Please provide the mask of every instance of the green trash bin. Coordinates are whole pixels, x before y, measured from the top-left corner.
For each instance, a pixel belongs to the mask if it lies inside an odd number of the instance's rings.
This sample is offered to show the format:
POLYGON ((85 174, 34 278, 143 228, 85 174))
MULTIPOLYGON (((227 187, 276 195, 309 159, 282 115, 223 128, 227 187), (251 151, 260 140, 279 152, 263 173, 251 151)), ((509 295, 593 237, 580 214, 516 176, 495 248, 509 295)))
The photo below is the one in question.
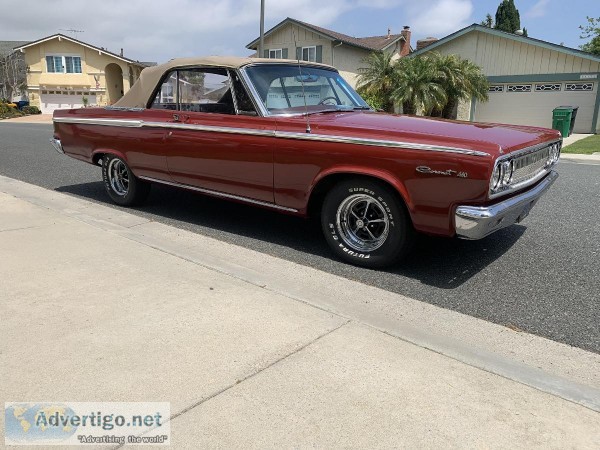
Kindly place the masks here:
POLYGON ((574 106, 559 106, 553 110, 552 124, 552 128, 561 132, 562 138, 567 137, 571 134, 573 130, 574 122, 578 107, 574 106))

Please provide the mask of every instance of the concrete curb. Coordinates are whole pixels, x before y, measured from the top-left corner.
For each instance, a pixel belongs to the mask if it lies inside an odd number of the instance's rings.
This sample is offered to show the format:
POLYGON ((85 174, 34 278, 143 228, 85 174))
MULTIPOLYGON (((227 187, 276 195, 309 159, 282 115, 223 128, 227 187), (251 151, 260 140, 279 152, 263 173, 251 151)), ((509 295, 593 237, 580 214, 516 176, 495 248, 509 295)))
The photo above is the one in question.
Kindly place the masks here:
POLYGON ((511 331, 504 327, 333 275, 210 238, 144 219, 121 210, 108 207, 0 176, 0 191, 31 203, 51 210, 144 245, 320 309, 371 327, 402 340, 430 350, 463 363, 523 384, 600 412, 600 355, 595 354, 532 335, 511 331))

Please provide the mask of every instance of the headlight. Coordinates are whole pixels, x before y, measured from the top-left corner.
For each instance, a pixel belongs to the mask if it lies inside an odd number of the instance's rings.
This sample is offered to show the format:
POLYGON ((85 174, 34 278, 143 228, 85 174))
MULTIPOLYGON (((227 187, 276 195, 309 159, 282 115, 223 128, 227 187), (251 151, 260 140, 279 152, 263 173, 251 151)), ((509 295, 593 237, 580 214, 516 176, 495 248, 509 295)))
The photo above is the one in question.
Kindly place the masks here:
POLYGON ((558 162, 560 155, 561 144, 559 143, 557 143, 553 145, 553 163, 554 163, 558 162))
POLYGON ((495 190, 499 188, 500 187, 501 179, 501 164, 497 164, 494 169, 491 178, 490 182, 490 186, 491 190, 495 190))
POLYGON ((508 186, 511 182, 513 177, 514 167, 514 163, 511 159, 511 161, 506 161, 501 164, 501 182, 502 186, 508 186))
POLYGON ((559 142, 560 143, 555 143, 550 146, 549 149, 548 158, 546 163, 546 167, 548 167, 554 164, 558 161, 560 157, 561 143, 559 142))

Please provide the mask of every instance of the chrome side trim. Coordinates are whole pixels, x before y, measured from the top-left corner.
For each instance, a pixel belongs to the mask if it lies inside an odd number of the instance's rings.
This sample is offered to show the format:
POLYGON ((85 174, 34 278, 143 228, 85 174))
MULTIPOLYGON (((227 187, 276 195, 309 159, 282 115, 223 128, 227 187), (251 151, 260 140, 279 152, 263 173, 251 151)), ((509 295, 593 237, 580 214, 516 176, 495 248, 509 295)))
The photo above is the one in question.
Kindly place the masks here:
POLYGON ((257 136, 273 137, 283 139, 289 139, 361 145, 379 147, 398 148, 461 154, 484 157, 490 157, 489 153, 473 150, 445 146, 431 145, 397 141, 330 135, 308 133, 253 129, 180 123, 164 122, 146 122, 142 120, 110 119, 101 118, 97 119, 83 118, 61 118, 54 119, 55 122, 108 126, 115 126, 136 128, 137 127, 149 127, 186 130, 257 136))
POLYGON ((557 172, 551 171, 546 178, 541 181, 538 185, 529 190, 496 204, 487 207, 467 206, 458 206, 455 211, 454 217, 456 234, 460 238, 472 240, 480 239, 496 231, 522 221, 528 214, 531 209, 556 180, 559 176, 557 172))
POLYGON ((185 130, 210 132, 247 135, 273 137, 275 137, 275 131, 271 130, 264 130, 229 127, 224 127, 204 125, 180 123, 160 122, 142 122, 142 127, 146 127, 163 128, 185 130))
POLYGON ((95 118, 96 119, 88 118, 79 118, 61 117, 57 117, 52 120, 57 123, 66 123, 81 124, 90 125, 109 126, 126 127, 137 128, 143 126, 143 120, 119 119, 95 118))
POLYGON ((128 111, 142 111, 146 108, 140 107, 121 107, 109 105, 104 107, 105 110, 109 110, 128 111))
POLYGON ((65 153, 61 143, 61 139, 51 138, 49 140, 51 144, 56 151, 61 154, 63 154, 65 153))
POLYGON ((148 181, 191 190, 210 195, 218 197, 240 201, 247 203, 271 208, 284 211, 298 213, 297 209, 280 206, 272 203, 235 195, 193 186, 185 184, 162 180, 149 177, 140 176, 139 178, 148 181))
POLYGON ((275 131, 275 137, 288 139, 309 140, 339 143, 346 143, 360 145, 383 147, 399 148, 430 151, 455 153, 486 157, 491 155, 485 152, 452 147, 431 145, 421 144, 408 142, 394 141, 365 138, 348 137, 336 135, 326 135, 306 133, 275 131))

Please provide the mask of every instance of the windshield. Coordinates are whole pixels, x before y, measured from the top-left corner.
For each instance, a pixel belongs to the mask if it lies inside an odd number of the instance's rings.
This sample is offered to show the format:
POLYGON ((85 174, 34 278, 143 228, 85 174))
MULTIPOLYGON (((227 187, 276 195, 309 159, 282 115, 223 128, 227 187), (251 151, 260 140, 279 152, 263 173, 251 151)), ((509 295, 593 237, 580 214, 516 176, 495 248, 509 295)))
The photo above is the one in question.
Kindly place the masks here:
POLYGON ((370 109, 366 103, 338 73, 334 71, 320 68, 294 65, 272 64, 261 64, 246 68, 245 70, 258 95, 260 100, 270 115, 314 113, 332 111, 360 109, 370 109))

